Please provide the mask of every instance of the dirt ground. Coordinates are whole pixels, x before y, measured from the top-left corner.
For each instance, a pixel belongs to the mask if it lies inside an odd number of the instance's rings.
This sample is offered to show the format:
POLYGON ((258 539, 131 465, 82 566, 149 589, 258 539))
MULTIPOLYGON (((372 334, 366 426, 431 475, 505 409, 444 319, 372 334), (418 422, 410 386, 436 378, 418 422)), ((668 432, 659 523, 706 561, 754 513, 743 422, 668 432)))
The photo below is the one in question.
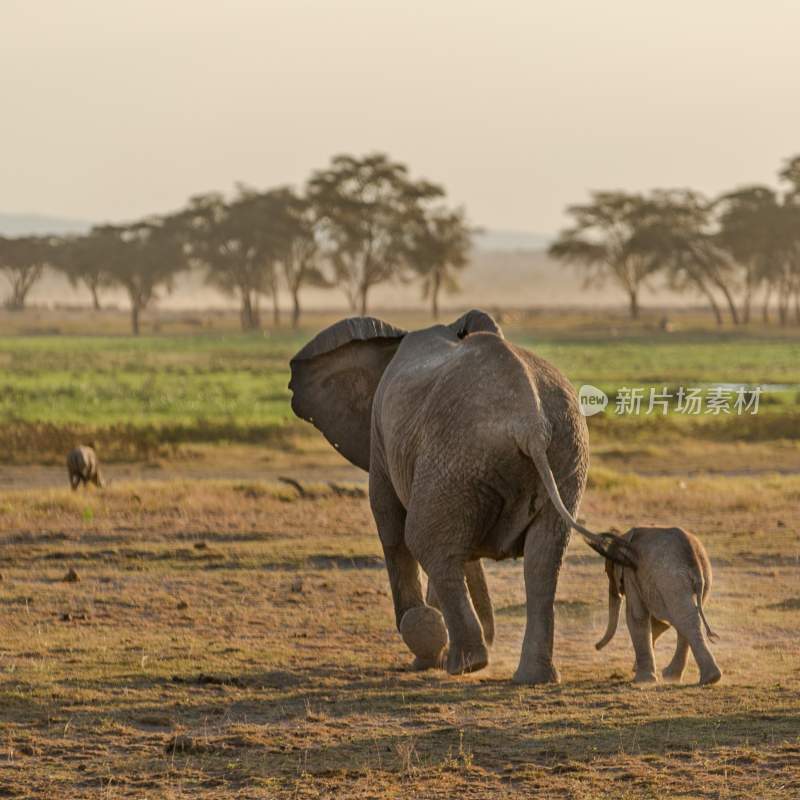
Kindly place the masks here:
MULTIPOLYGON (((563 682, 542 688, 512 685, 524 628, 522 562, 488 564, 490 587, 497 612, 497 638, 489 668, 469 677, 409 671, 410 657, 394 627, 388 584, 362 485, 352 484, 344 471, 330 479, 330 463, 270 455, 262 466, 278 473, 293 467, 303 482, 304 496, 291 486, 234 474, 203 475, 162 464, 158 483, 121 476, 105 492, 42 488, 0 489, 1 708, 0 797, 413 798, 492 797, 637 798, 800 797, 800 534, 797 529, 800 477, 765 472, 757 477, 648 475, 597 468, 581 512, 597 528, 655 523, 681 524, 703 536, 714 566, 715 582, 706 611, 721 640, 713 648, 725 675, 720 685, 700 689, 692 662, 683 685, 631 686, 632 649, 624 626, 601 654, 593 646, 604 630, 606 587, 602 563, 577 539, 572 542, 559 581, 555 653, 563 682)), ((668 632, 656 647, 659 667, 668 662, 675 635, 668 632)))

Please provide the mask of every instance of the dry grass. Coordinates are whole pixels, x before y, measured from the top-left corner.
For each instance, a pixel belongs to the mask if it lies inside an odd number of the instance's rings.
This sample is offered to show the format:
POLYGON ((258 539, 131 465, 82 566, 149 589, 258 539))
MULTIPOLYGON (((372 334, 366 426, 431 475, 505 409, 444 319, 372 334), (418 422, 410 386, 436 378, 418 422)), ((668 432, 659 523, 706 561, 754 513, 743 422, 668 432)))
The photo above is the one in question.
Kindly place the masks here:
MULTIPOLYGON (((489 565, 489 579, 498 614, 498 639, 489 670, 464 678, 406 671, 410 658, 395 630, 386 578, 366 501, 312 486, 314 499, 300 499, 293 488, 256 481, 166 481, 159 483, 119 483, 104 493, 45 490, 0 492, 0 603, 4 609, 0 647, 0 701, 4 725, 0 753, 0 796, 31 797, 438 798, 532 796, 576 798, 789 797, 800 795, 800 542, 796 527, 800 477, 763 475, 758 481, 732 477, 646 477, 597 469, 582 514, 597 527, 664 521, 682 524, 701 534, 713 559, 716 581, 707 612, 723 640, 714 648, 726 676, 716 688, 664 686, 640 691, 629 684, 632 651, 624 629, 602 654, 592 648, 605 625, 605 580, 601 564, 579 541, 572 542, 559 584, 556 650, 562 684, 528 689, 510 684, 525 624, 521 562, 489 565), (62 580, 72 566, 80 580, 62 580)), ((674 638, 666 634, 656 657, 663 666, 674 638)))

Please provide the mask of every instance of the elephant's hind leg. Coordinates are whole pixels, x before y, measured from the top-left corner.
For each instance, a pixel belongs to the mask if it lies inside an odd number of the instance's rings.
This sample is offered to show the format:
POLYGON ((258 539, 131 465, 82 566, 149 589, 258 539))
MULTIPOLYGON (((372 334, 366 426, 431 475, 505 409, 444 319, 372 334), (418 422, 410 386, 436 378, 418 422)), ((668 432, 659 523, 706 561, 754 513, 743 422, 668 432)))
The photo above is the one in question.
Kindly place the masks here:
POLYGON ((526 684, 539 684, 559 681, 559 674, 553 662, 554 604, 558 576, 564 552, 568 542, 568 530, 553 507, 549 505, 543 508, 526 535, 524 549, 524 573, 526 593, 526 625, 520 661, 513 678, 514 682, 526 684))
POLYGON ((443 614, 449 636, 449 646, 446 665, 452 675, 480 670, 488 664, 488 651, 483 635, 483 630, 470 597, 465 572, 466 554, 461 542, 468 538, 463 528, 469 524, 469 515, 464 515, 462 510, 446 510, 440 502, 437 506, 422 503, 411 508, 406 525, 406 540, 410 550, 417 558, 429 577, 430 585, 443 614))
POLYGON ((404 538, 406 511, 398 500, 390 483, 376 470, 370 477, 370 502, 382 544, 395 610, 396 624, 406 644, 416 657, 413 665, 414 669, 427 669, 441 666, 444 652, 447 642, 447 633, 441 612, 424 604, 418 563, 409 550, 404 538))
POLYGON ((655 683, 657 679, 655 671, 655 659, 653 645, 652 617, 642 601, 637 586, 633 584, 626 587, 626 620, 635 653, 635 683, 655 683))
POLYGON ((692 597, 688 593, 674 603, 674 617, 673 622, 679 634, 685 638, 697 663, 700 673, 699 684, 703 685, 716 683, 720 680, 722 673, 706 643, 704 636, 699 612, 692 597))
MULTIPOLYGON (((655 645, 660 636, 670 628, 669 624, 651 615, 650 622, 653 648, 655 645)), ((632 666, 632 670, 635 674, 637 671, 637 662, 635 658, 632 666)))
POLYGON ((482 627, 484 639, 487 645, 490 646, 494 643, 495 629, 494 613, 491 598, 489 594, 484 568, 480 560, 476 560, 466 563, 465 570, 467 583, 471 598, 482 627))
POLYGON ((672 660, 662 672, 662 677, 667 681, 676 682, 680 682, 686 667, 688 657, 689 643, 687 639, 678 631, 676 648, 672 660))
POLYGON ((430 567, 430 577, 442 610, 450 638, 450 643, 447 658, 447 669, 452 675, 480 670, 488 664, 488 650, 483 637, 483 631, 469 596, 463 565, 454 560, 447 562, 439 563, 430 567))
MULTIPOLYGON (((471 599, 483 630, 484 639, 489 648, 493 644, 495 633, 494 611, 486 580, 484 568, 479 559, 465 564, 465 574, 471 599)), ((426 604, 440 610, 441 606, 432 583, 429 579, 426 596, 426 604)))

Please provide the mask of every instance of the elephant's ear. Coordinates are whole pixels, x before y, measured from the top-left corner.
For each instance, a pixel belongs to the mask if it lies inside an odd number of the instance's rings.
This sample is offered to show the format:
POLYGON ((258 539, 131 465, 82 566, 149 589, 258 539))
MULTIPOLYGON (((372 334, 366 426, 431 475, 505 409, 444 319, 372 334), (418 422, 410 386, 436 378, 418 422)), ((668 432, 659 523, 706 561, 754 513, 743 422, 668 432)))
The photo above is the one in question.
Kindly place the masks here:
POLYGON ((293 393, 291 404, 295 414, 318 428, 329 442, 353 464, 365 470, 369 470, 371 412, 373 397, 384 370, 394 355, 405 332, 380 320, 368 317, 355 317, 340 321, 319 333, 290 360, 291 376, 289 388, 293 393))
POLYGON ((448 326, 455 331, 458 337, 462 339, 473 333, 484 331, 494 333, 503 339, 503 334, 501 328, 489 314, 479 309, 473 309, 448 326))

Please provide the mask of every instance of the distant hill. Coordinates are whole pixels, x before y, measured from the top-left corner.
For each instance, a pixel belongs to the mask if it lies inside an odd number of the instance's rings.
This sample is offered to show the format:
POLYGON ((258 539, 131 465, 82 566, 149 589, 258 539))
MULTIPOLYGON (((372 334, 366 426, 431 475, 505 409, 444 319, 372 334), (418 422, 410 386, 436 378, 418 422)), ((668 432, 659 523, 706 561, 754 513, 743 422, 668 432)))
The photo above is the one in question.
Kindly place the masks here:
MULTIPOLYGON (((80 233, 88 231, 94 223, 86 220, 46 215, 14 213, 0 213, 0 235, 11 236, 80 233)), ((474 236, 475 250, 483 252, 510 252, 526 250, 542 251, 546 249, 552 237, 541 234, 522 231, 500 230, 486 230, 474 236)))
POLYGON ((33 214, 7 213, 0 213, 0 235, 14 236, 79 233, 88 231, 93 223, 83 220, 53 216, 33 214))

